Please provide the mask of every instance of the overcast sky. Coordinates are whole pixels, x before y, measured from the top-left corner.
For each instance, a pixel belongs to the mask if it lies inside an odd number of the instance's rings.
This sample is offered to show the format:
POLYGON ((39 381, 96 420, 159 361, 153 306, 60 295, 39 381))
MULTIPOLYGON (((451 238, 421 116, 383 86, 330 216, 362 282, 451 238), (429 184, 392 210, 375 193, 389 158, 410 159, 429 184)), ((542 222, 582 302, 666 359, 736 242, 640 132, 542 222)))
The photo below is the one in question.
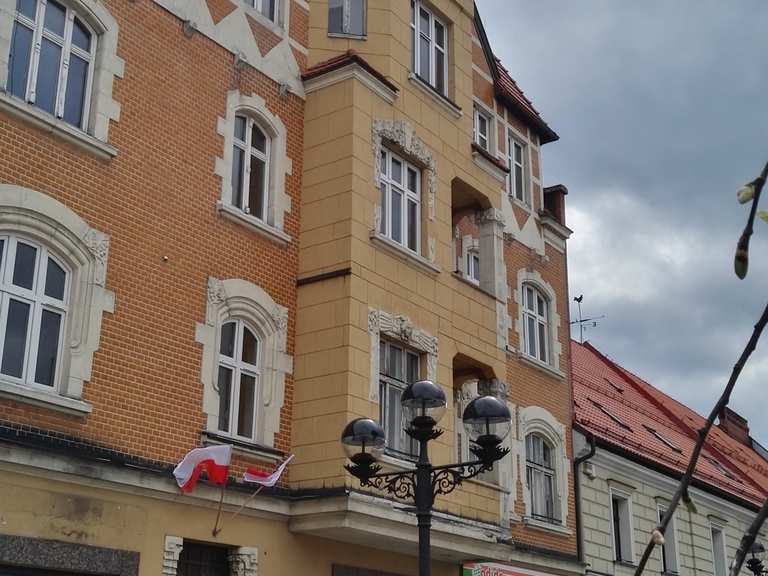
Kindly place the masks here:
MULTIPOLYGON (((735 190, 756 176, 768 158, 768 3, 764 0, 642 0, 476 0, 492 46, 528 97, 561 139, 542 148, 544 185, 562 183, 568 187, 567 219, 574 233, 569 242, 569 266, 572 319, 577 317, 572 297, 584 294, 583 316, 606 316, 584 336, 614 360, 706 416, 712 408, 768 297, 768 225, 759 222, 753 239, 749 276, 740 282, 733 273, 733 253, 748 210, 735 202, 735 190)), ((768 446, 768 333, 741 377, 730 406, 749 420, 752 436, 768 446)))

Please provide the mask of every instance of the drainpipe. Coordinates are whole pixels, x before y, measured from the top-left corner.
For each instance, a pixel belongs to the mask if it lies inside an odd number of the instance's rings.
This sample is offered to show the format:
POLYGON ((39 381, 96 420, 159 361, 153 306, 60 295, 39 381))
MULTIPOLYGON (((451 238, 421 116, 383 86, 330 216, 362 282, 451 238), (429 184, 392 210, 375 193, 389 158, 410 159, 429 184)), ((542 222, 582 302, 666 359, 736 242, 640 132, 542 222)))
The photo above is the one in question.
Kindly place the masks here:
POLYGON ((579 466, 584 462, 588 460, 594 456, 596 451, 595 435, 588 434, 587 439, 589 443, 589 450, 587 454, 578 457, 574 459, 573 466, 574 490, 576 522, 577 552, 577 561, 583 564, 584 560, 583 531, 583 523, 580 496, 580 481, 579 466))

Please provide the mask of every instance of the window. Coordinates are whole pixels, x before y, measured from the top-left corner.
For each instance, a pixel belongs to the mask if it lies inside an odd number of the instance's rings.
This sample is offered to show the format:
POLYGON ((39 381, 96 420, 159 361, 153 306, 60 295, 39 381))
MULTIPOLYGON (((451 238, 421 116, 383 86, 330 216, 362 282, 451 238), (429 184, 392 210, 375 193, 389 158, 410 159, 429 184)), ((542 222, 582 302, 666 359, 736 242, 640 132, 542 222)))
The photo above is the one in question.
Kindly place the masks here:
POLYGON ((241 320, 224 322, 220 331, 218 377, 217 381, 219 396, 218 429, 221 433, 251 441, 255 439, 256 422, 259 391, 259 340, 253 331, 241 320))
POLYGON ((328 6, 329 10, 328 17, 328 31, 332 34, 341 34, 355 36, 364 36, 366 33, 366 0, 329 0, 328 6))
POLYGON ((476 106, 474 113, 474 142, 483 149, 490 152, 490 142, 491 120, 488 114, 476 106))
POLYGON ((419 253, 420 249, 420 197, 421 173, 419 169, 388 150, 381 150, 381 159, 380 191, 381 197, 381 214, 378 232, 414 252, 419 253))
POLYGON ((467 279, 474 283, 479 285, 480 277, 479 271, 480 261, 479 251, 475 249, 470 249, 467 253, 466 272, 467 270, 467 279))
POLYGON ((246 4, 253 7, 261 14, 271 21, 276 23, 278 14, 277 4, 278 0, 246 0, 246 4))
POLYGON ((534 287, 530 285, 524 285, 523 321, 524 343, 524 351, 527 355, 545 363, 549 363, 549 319, 548 303, 544 296, 534 287))
POLYGON ((200 380, 203 386, 203 407, 206 425, 203 434, 204 440, 233 442, 248 450, 257 451, 262 447, 275 447, 281 424, 281 409, 284 403, 286 375, 291 373, 293 360, 286 352, 288 317, 288 310, 273 299, 263 288, 242 279, 224 279, 208 278, 205 321, 196 325, 196 341, 203 345, 200 380))
POLYGON ((412 458, 417 456, 417 443, 404 432, 405 424, 400 399, 403 391, 409 384, 418 380, 420 359, 418 354, 383 339, 380 343, 379 365, 380 369, 380 420, 384 427, 387 438, 387 449, 397 455, 412 458))
POLYGON ((626 495, 611 491, 611 515, 614 555, 615 560, 621 562, 634 563, 632 546, 633 539, 631 519, 631 498, 626 495))
POLYGON ((85 130, 87 121, 97 37, 80 17, 64 4, 53 0, 17 0, 11 42, 7 90, 12 95, 22 99, 78 128, 85 130))
POLYGON ((654 429, 646 425, 643 426, 658 440, 666 446, 672 450, 678 453, 682 453, 682 450, 677 446, 669 439, 664 436, 654 429))
POLYGON ((530 496, 530 517, 551 522, 560 522, 556 515, 555 502, 555 471, 553 465, 554 452, 550 444, 540 434, 533 433, 526 435, 526 481, 530 496))
MULTIPOLYGON (((662 573, 667 574, 678 574, 678 569, 676 543, 676 523, 674 515, 673 515, 667 528, 664 534, 665 538, 665 542, 661 547, 661 551, 662 573)), ((658 507, 658 517, 660 523, 666 511, 663 507, 658 507)))
POLYGON ((63 336, 67 311, 69 275, 61 262, 48 252, 45 247, 15 236, 0 236, 0 378, 22 385, 37 387, 57 391, 60 371, 63 336))
POLYGON ((711 528, 712 558, 713 560, 713 576, 726 576, 727 564, 725 542, 725 535, 722 527, 712 523, 711 528))
POLYGON ((179 556, 176 572, 177 576, 229 576, 230 572, 229 559, 229 549, 221 546, 209 545, 201 543, 192 542, 185 540, 179 556))
POLYGON ((508 137, 507 147, 508 163, 510 171, 508 178, 508 192, 510 196, 529 206, 531 204, 525 180, 524 146, 512 137, 508 137))
POLYGON ((611 412, 600 403, 594 400, 595 399, 590 399, 590 402, 604 414, 614 422, 624 429, 631 431, 631 427, 628 425, 621 419, 617 416, 611 412))
MULTIPOLYGON (((459 462, 478 460, 476 456, 472 453, 462 418, 463 413, 466 407, 472 399, 482 395, 495 395, 490 386, 491 382, 487 380, 470 379, 462 384, 461 388, 455 391, 454 400, 454 428, 456 432, 456 456, 459 462)), ((500 468, 504 465, 503 460, 494 464, 493 468, 478 475, 477 479, 491 484, 500 485, 500 468)))
POLYGON ((419 1, 411 1, 411 17, 413 64, 413 70, 415 74, 441 94, 445 94, 447 85, 447 70, 446 25, 439 19, 419 1))
POLYGON ((270 139, 260 127, 252 118, 237 114, 235 118, 234 144, 231 181, 232 185, 232 191, 231 202, 233 206, 262 221, 266 219, 266 212, 268 197, 270 139))
POLYGON ((741 483, 741 481, 723 466, 719 461, 714 458, 706 455, 702 457, 708 462, 721 474, 729 479, 739 483, 741 483))

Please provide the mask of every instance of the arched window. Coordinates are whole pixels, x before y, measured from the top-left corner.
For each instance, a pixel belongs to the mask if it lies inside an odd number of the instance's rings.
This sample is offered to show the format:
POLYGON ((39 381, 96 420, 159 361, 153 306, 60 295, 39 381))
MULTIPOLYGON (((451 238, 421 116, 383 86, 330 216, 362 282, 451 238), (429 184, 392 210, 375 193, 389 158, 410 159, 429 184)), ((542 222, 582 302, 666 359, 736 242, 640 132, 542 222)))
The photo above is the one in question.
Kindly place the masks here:
POLYGON ((68 308, 69 275, 62 262, 51 254, 46 247, 14 235, 0 235, 0 378, 22 385, 58 389, 61 360, 62 337, 68 308))
POLYGON ((7 91, 11 94, 22 99, 78 128, 86 129, 96 49, 97 37, 89 26, 65 3, 54 0, 17 0, 11 42, 7 91))
POLYGON ((530 284, 524 284, 523 289, 523 317, 524 353, 545 363, 550 363, 550 348, 549 305, 547 299, 537 288, 530 284))
POLYGON ((530 514, 532 518, 548 521, 559 521, 555 505, 556 485, 557 480, 554 466, 555 450, 541 434, 531 433, 526 436, 526 484, 530 499, 530 514))
POLYGON ((260 375, 259 362, 260 347, 258 336, 242 319, 223 322, 220 332, 218 371, 217 383, 219 396, 218 428, 219 432, 250 441, 254 440, 256 436, 260 387, 259 379, 260 375))
POLYGON ((262 221, 266 220, 266 213, 268 201, 269 177, 269 161, 271 142, 270 138, 253 118, 238 113, 235 117, 234 145, 232 168, 232 193, 231 202, 234 207, 262 221))

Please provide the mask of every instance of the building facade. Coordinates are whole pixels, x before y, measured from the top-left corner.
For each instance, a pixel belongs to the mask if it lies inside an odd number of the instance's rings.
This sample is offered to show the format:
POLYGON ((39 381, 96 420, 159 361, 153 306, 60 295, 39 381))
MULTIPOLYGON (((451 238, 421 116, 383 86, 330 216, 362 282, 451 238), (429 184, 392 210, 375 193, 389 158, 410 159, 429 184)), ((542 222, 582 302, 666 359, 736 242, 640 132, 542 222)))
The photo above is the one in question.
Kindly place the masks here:
POLYGON ((433 549, 436 574, 453 574, 462 563, 471 571, 577 574, 570 425, 571 405, 564 206, 565 187, 542 187, 540 147, 557 138, 494 56, 473 3, 462 0, 368 0, 0 0, 0 469, 0 569, 12 566, 39 573, 162 574, 312 572, 331 574, 415 573, 416 521, 400 504, 364 490, 345 472, 338 437, 347 421, 359 415, 381 419, 388 434, 387 466, 393 470, 412 466, 412 448, 402 433, 397 395, 408 382, 426 377, 441 383, 452 402, 432 459, 443 464, 468 453, 459 417, 468 398, 483 392, 504 398, 514 413, 509 455, 494 471, 437 501, 433 549), (202 483, 191 496, 180 494, 169 472, 196 445, 232 444, 232 482, 225 493, 202 483), (282 485, 256 498, 236 479, 246 466, 270 469, 290 452, 296 455, 282 485), (223 500, 223 530, 211 534, 220 496, 223 500))
MULTIPOLYGON (((608 359, 589 344, 581 345, 573 342, 573 378, 575 403, 574 450, 578 465, 578 495, 581 512, 580 547, 587 574, 606 575, 632 575, 650 536, 676 489, 696 441, 696 431, 705 423, 703 418, 608 359)), ((718 426, 713 427, 700 457, 690 492, 694 508, 681 504, 667 530, 664 545, 654 551, 645 570, 645 574, 680 574, 726 576, 740 540, 768 493, 768 463, 754 448, 745 421, 726 408, 718 426)), ((751 574, 744 566, 742 574, 751 574)), ((759 540, 765 542, 764 533, 759 540)))

